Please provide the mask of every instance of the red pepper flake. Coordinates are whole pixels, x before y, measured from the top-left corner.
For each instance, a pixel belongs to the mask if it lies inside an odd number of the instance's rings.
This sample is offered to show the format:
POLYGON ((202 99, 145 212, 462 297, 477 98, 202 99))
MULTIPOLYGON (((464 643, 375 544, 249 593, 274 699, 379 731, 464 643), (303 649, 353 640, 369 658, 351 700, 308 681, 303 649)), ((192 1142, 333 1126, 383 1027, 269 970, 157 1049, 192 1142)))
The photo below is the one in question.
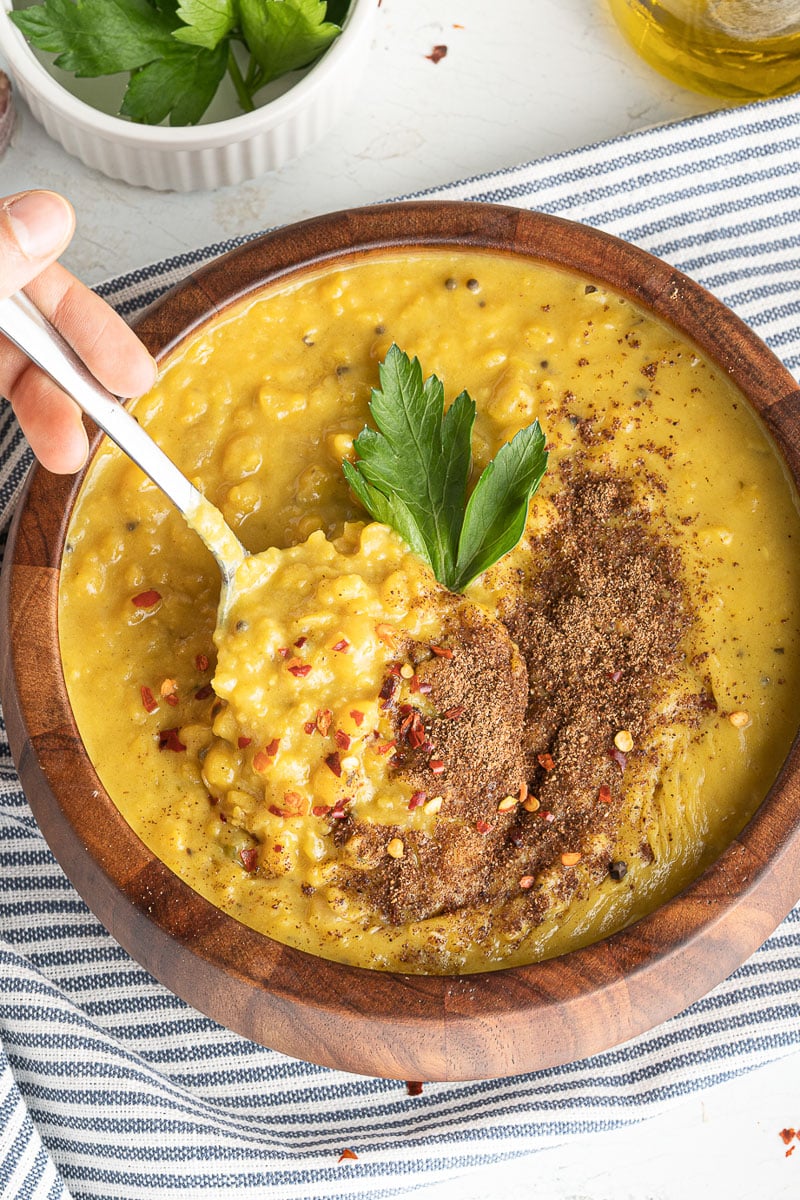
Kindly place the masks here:
POLYGON ((330 815, 332 819, 341 819, 345 818, 346 814, 345 806, 350 802, 349 798, 345 798, 340 801, 338 801, 331 811, 330 815))
POLYGON ((447 710, 442 714, 444 718, 451 720, 457 720, 465 713, 465 706, 459 705, 460 706, 455 706, 447 710))
POLYGON ((277 650, 278 656, 285 658, 289 658, 291 654, 290 648, 286 647, 282 647, 277 650))
POLYGON ((303 663, 296 657, 289 660, 287 664, 287 670, 296 677, 304 677, 308 675, 312 668, 312 664, 308 663, 303 663))
POLYGON ((614 747, 609 752, 609 757, 618 764, 622 773, 625 770, 627 762, 627 755, 616 747, 614 747))
POLYGON ((268 806, 268 810, 271 814, 282 818, 288 815, 284 810, 276 805, 272 804, 268 806))
POLYGON ((614 683, 619 683, 622 678, 623 674, 622 670, 616 669, 618 670, 608 671, 607 673, 609 680, 614 683))
POLYGON ((486 834, 491 829, 491 825, 485 821, 481 819, 476 822, 476 828, 478 832, 482 834, 486 834))
POLYGON ((400 686, 399 674, 397 677, 390 673, 386 678, 383 683, 379 693, 379 698, 382 702, 381 707, 385 710, 391 707, 395 699, 400 686))
POLYGON ((171 693, 164 696, 165 702, 169 705, 176 708, 179 704, 179 698, 175 693, 171 693))
MULTIPOLYGON (((213 693, 213 686, 209 683, 198 689, 194 694, 194 698, 198 700, 203 700, 209 698, 213 693)), ((167 697, 169 702, 170 697, 167 697)))
POLYGON ((414 713, 411 719, 412 724, 407 737, 408 742, 411 747, 415 749, 421 748, 427 744, 424 724, 420 713, 414 713))
POLYGON ((554 823, 555 818, 554 814, 548 810, 544 810, 539 813, 541 819, 548 823, 554 823))
POLYGON ((349 749, 352 741, 351 737, 345 732, 341 730, 335 730, 334 737, 336 742, 340 749, 345 751, 349 749))
POLYGON ((447 659, 452 659, 454 656, 453 650, 447 647, 443 647, 435 644, 431 644, 430 648, 435 656, 447 659))
POLYGON ((443 44, 439 44, 434 46, 431 53, 424 57, 436 64, 447 55, 448 49, 447 45, 443 44))
POLYGON ((349 648, 349 643, 346 639, 342 638, 335 643, 332 647, 332 651, 342 652, 346 652, 349 648))
POLYGON ((168 749, 175 752, 181 752, 186 750, 186 746, 179 740, 177 727, 165 730, 161 730, 158 735, 159 743, 159 749, 168 749))
POLYGON ((303 635, 295 641, 294 646, 295 648, 300 649, 306 644, 307 640, 307 636, 303 635))
POLYGON ((377 743, 374 748, 376 753, 382 755, 388 753, 396 748, 396 740, 377 743))
POLYGON ((412 694, 420 692, 420 681, 418 676, 415 672, 409 679, 409 689, 412 694))
POLYGON ((250 745, 253 739, 249 737, 239 736, 237 742, 239 749, 243 749, 250 745))
POLYGON ((349 714, 352 719, 358 728, 361 726, 364 720, 364 713, 359 710, 351 710, 349 714))
POLYGON ((313 815, 317 817, 322 817, 331 812, 331 806, 322 804, 324 805, 314 805, 311 810, 313 815))
POLYGON ((551 771, 554 769, 555 765, 552 755, 548 753, 537 754, 537 760, 540 766, 546 771, 551 771))
MULTIPOLYGON (((414 748, 419 748, 425 740, 425 730, 421 715, 417 710, 410 708, 399 727, 399 736, 405 739, 414 748)), ((402 706, 401 712, 411 706, 402 706)))
POLYGON ((149 589, 138 594, 132 598, 132 603, 139 608, 148 608, 153 607, 161 601, 162 597, 160 593, 154 589, 149 589))
POLYGON ((283 845, 277 843, 273 845, 273 851, 276 853, 282 853, 284 848, 283 845))
POLYGON ((535 881, 535 877, 531 875, 525 875, 520 878, 519 883, 519 887, 523 890, 529 890, 533 885, 535 881))
POLYGON ((158 704, 153 695, 152 690, 148 687, 143 685, 141 688, 141 695, 143 706, 148 713, 152 713, 158 710, 158 704))
POLYGON ((338 751, 332 753, 325 758, 325 763, 334 775, 338 778, 342 776, 342 768, 339 754, 338 751))
POLYGON ((411 812, 412 811, 426 802, 427 794, 425 791, 415 791, 409 799, 408 808, 411 812))
POLYGON ((435 759, 431 758, 428 764, 432 773, 436 775, 443 774, 445 770, 445 765, 442 759, 435 759))
POLYGON ((196 656, 195 663, 197 670, 201 672, 206 672, 209 668, 209 659, 207 655, 201 653, 196 656))
POLYGON ((284 806, 284 815, 292 817, 301 817, 307 815, 309 808, 309 803, 306 797, 295 791, 286 791, 283 798, 284 806))
POLYGON ((248 873, 252 873, 257 868, 258 850, 254 847, 242 848, 239 853, 240 859, 244 868, 248 873))
POLYGON ((324 737, 328 734, 333 718, 333 714, 331 710, 327 709, 318 709, 315 718, 315 726, 319 733, 324 737))
POLYGON ((422 680, 417 684, 417 689, 420 694, 427 695, 432 692, 433 686, 429 680, 422 680))
POLYGON ((407 1081, 406 1086, 407 1094, 410 1096, 417 1096, 422 1094, 423 1090, 423 1083, 418 1081, 407 1081))
POLYGON ((794 1128, 786 1128, 781 1130, 779 1135, 783 1141, 786 1146, 793 1141, 797 1132, 794 1128))
POLYGON ((258 772, 264 771, 267 767, 271 766, 279 747, 279 739, 273 739, 269 745, 256 753, 253 758, 253 768, 258 772))
POLYGON ((378 638, 393 652, 396 648, 396 640, 395 631, 392 626, 386 623, 380 623, 375 626, 375 632, 378 638))
POLYGON ((338 1162, 340 1163, 345 1160, 357 1160, 358 1156, 353 1150, 349 1148, 345 1148, 342 1153, 339 1157, 338 1162))
POLYGON ((598 799, 600 803, 609 804, 611 801, 611 788, 607 785, 601 785, 598 792, 598 799))

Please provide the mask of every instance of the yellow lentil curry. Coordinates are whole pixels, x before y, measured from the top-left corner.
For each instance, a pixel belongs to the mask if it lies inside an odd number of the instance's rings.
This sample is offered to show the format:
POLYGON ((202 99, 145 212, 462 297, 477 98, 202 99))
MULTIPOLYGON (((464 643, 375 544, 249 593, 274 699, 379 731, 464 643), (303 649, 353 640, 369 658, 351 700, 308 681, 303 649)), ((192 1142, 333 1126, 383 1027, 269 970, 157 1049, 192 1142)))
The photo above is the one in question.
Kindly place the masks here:
POLYGON ((112 446, 103 444, 85 481, 69 528, 60 590, 60 634, 66 679, 78 726, 101 779, 132 828, 173 871, 220 908, 276 939, 329 958, 374 968, 430 973, 473 971, 533 961, 594 941, 666 901, 719 855, 760 804, 791 744, 800 678, 798 512, 793 486, 758 420, 721 371, 664 326, 600 284, 510 256, 431 251, 337 266, 260 294, 194 335, 167 361, 157 386, 134 404, 137 417, 225 516, 254 556, 245 562, 243 600, 214 646, 219 574, 209 554, 157 489, 112 446), (538 417, 547 435, 551 463, 519 546, 458 596, 446 592, 393 531, 368 519, 347 488, 340 465, 366 421, 378 367, 394 342, 443 380, 449 401, 464 387, 477 402, 473 475, 520 429, 538 417))

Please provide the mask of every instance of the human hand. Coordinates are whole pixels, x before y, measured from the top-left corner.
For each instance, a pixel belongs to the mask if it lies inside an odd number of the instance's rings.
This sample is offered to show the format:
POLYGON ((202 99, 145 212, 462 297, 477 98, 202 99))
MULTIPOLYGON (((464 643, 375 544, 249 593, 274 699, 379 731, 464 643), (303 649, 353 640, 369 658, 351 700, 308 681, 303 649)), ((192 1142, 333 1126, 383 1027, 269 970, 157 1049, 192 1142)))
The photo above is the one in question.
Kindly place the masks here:
MULTIPOLYGON (((55 261, 71 240, 76 221, 70 204, 55 192, 28 191, 0 200, 0 299, 23 288, 82 358, 103 385, 116 395, 132 397, 151 388, 157 370, 151 356, 118 314, 55 261)), ((15 347, 0 335, 0 395, 8 398, 38 460, 54 473, 71 473, 79 470, 87 458, 88 442, 77 405, 15 347)))

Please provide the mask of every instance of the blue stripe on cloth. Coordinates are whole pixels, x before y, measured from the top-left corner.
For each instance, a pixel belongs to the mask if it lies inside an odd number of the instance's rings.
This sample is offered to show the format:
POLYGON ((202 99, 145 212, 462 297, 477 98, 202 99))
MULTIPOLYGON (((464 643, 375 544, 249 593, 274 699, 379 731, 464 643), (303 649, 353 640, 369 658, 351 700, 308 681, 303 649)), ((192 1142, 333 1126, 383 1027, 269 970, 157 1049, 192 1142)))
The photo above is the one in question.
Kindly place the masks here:
MULTIPOLYGON (((224 1030, 180 1001, 139 968, 100 926, 69 884, 41 838, 13 771, 3 733, 0 743, 0 1032, 5 1053, 0 1068, 0 1195, 45 1200, 165 1200, 176 1195, 281 1200, 370 1200, 400 1195, 483 1162, 515 1158, 580 1133, 609 1129, 659 1114, 669 1102, 776 1059, 800 1045, 800 909, 796 909, 757 953, 714 992, 656 1030, 593 1059, 530 1075, 478 1083, 427 1085, 421 1097, 409 1098, 400 1084, 338 1073, 283 1057, 224 1030), (345 1144, 358 1152, 357 1162, 336 1162, 345 1144)), ((800 101, 795 97, 705 116, 449 185, 428 196, 501 202, 555 213, 605 229, 664 258, 720 295, 779 353, 791 371, 800 371, 800 101)), ((131 318, 187 273, 245 238, 156 263, 103 284, 96 290, 131 318)), ((6 527, 31 458, 8 412, 0 414, 0 537, 6 527)))

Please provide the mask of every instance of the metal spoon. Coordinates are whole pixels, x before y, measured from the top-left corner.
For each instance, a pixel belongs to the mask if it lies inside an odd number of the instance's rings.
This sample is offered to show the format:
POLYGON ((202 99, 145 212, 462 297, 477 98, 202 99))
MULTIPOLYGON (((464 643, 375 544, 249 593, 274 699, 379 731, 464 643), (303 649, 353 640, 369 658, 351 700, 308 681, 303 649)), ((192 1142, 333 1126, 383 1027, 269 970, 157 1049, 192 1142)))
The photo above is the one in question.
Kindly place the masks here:
POLYGON ((0 331, 72 398, 87 415, 129 456, 178 508, 192 530, 200 536, 216 560, 222 576, 222 587, 217 624, 224 624, 235 574, 247 553, 216 507, 197 490, 115 396, 102 387, 86 365, 26 294, 19 292, 0 301, 0 331))

